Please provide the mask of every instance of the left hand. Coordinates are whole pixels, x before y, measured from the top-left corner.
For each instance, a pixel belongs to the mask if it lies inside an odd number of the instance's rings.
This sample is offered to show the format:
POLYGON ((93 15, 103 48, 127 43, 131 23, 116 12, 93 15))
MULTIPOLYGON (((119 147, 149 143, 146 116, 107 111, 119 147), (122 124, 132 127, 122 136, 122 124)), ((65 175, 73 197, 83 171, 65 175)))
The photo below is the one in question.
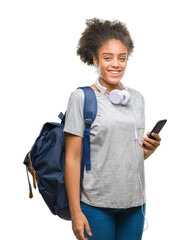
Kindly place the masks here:
MULTIPOLYGON (((152 137, 153 136, 157 139, 155 140, 151 139, 147 137, 143 137, 144 141, 142 142, 146 145, 144 147, 141 142, 140 144, 139 142, 139 144, 144 150, 144 159, 147 159, 157 148, 160 144, 161 139, 159 135, 155 133, 152 133, 152 137)), ((150 132, 149 130, 146 135, 148 136, 150 132)))

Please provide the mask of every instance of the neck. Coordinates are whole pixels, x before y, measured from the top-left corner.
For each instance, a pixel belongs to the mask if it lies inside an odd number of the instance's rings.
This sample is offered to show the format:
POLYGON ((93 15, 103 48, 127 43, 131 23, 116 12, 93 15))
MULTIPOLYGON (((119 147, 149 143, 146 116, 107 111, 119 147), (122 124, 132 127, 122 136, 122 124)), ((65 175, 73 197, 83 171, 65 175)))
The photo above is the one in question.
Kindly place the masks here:
POLYGON ((106 93, 110 92, 109 93, 113 90, 115 89, 122 90, 124 89, 119 85, 121 84, 118 84, 120 83, 114 84, 109 83, 101 77, 99 77, 99 82, 102 86, 106 87, 108 92, 106 93))

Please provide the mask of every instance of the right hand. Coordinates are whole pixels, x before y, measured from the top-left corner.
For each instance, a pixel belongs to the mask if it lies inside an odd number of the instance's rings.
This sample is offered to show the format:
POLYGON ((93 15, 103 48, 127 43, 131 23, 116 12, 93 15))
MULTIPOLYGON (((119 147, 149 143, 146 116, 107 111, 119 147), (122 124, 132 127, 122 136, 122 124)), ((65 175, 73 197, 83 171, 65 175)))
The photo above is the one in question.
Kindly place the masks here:
POLYGON ((82 211, 78 213, 73 215, 72 218, 72 228, 75 235, 78 240, 88 240, 88 238, 85 238, 84 235, 84 226, 85 228, 87 233, 91 236, 92 236, 90 227, 88 221, 85 216, 82 212, 82 211))

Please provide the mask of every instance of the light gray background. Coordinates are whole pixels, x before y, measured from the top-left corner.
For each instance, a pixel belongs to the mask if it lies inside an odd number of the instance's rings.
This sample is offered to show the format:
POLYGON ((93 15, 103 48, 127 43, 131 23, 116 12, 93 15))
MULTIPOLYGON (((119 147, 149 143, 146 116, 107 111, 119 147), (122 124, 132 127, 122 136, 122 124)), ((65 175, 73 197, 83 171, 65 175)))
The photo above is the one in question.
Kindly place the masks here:
POLYGON ((117 19, 125 22, 134 41, 135 46, 133 55, 129 59, 125 76, 122 81, 128 86, 140 91, 145 96, 146 112, 146 132, 152 129, 153 125, 160 119, 167 118, 168 122, 160 134, 162 139, 160 148, 145 162, 147 201, 147 209, 146 216, 150 226, 144 233, 144 240, 177 239, 189 239, 189 205, 190 201, 189 192, 189 121, 189 82, 190 78, 189 69, 190 42, 189 27, 190 18, 189 13, 188 1, 163 0, 157 1, 147 0, 87 1, 47 1, 37 0, 30 1, 24 0, 13 1, 5 0, 0 2, 0 75, 1 85, 0 89, 1 133, 1 169, 0 174, 1 192, 0 203, 1 230, 0 234, 2 239, 71 239, 75 239, 71 227, 71 222, 64 221, 52 215, 46 206, 37 189, 32 200, 28 198, 28 188, 25 168, 22 163, 26 154, 30 149, 41 128, 42 124, 47 121, 58 121, 57 115, 61 111, 65 111, 70 93, 78 87, 94 84, 96 77, 95 69, 82 64, 76 54, 76 47, 81 34, 85 27, 85 19, 96 17, 110 20, 117 19))

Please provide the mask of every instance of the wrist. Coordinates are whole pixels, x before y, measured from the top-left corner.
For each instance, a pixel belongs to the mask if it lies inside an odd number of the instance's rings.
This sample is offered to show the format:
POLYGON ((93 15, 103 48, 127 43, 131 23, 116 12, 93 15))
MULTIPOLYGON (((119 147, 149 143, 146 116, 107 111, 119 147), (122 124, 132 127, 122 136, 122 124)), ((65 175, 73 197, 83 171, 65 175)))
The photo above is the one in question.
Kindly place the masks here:
POLYGON ((144 160, 145 160, 155 151, 148 151, 144 149, 144 160))
POLYGON ((71 218, 72 218, 81 213, 82 212, 80 208, 78 209, 74 209, 70 210, 70 212, 71 218))

